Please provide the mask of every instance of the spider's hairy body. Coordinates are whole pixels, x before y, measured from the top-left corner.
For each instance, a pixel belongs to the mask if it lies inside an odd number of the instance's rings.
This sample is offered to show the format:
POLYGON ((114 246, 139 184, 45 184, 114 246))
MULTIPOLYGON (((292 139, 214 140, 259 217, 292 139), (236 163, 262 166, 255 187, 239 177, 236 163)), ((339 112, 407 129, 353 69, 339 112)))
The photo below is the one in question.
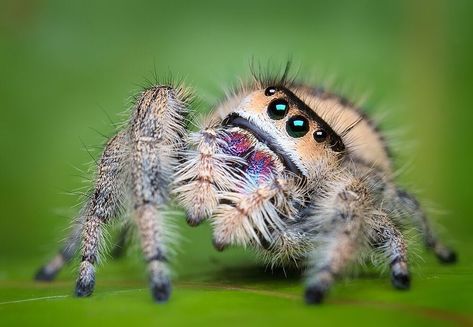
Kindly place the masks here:
POLYGON ((192 96, 183 85, 158 85, 146 89, 138 96, 128 125, 107 143, 99 167, 96 185, 79 217, 79 222, 60 253, 38 273, 37 279, 50 280, 73 255, 81 239, 82 257, 76 291, 77 296, 87 296, 92 293, 95 282, 94 268, 100 247, 102 230, 109 221, 119 215, 128 195, 134 224, 138 227, 143 252, 148 265, 153 298, 160 302, 168 299, 170 292, 166 217, 163 212, 170 198, 175 198, 185 211, 188 223, 194 226, 208 218, 213 229, 213 243, 220 251, 233 244, 255 248, 269 264, 287 265, 302 263, 307 266, 305 299, 309 303, 320 303, 333 282, 354 262, 371 252, 381 253, 390 267, 393 285, 401 289, 409 288, 407 249, 402 227, 409 222, 420 231, 426 244, 444 262, 453 262, 456 256, 438 240, 415 198, 395 184, 390 155, 385 140, 373 122, 357 107, 344 99, 317 88, 287 80, 285 73, 280 79, 258 79, 241 87, 216 106, 213 113, 198 132, 186 132, 186 121, 192 96))

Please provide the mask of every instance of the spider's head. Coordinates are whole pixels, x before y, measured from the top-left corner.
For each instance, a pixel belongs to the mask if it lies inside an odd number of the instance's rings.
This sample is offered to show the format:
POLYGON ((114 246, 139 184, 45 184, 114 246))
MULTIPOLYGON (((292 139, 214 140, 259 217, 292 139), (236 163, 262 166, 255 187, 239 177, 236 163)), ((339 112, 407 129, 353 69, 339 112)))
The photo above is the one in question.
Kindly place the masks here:
MULTIPOLYGON (((268 86, 270 87, 253 91, 243 98, 237 107, 226 118, 222 124, 226 126, 232 126, 238 128, 251 135, 252 139, 250 143, 258 143, 269 150, 286 169, 300 176, 308 177, 312 175, 312 168, 318 163, 337 159, 345 148, 344 144, 340 136, 312 109, 308 106, 291 91, 285 87, 268 86)), ((239 147, 243 144, 239 140, 239 147)), ((241 137, 237 134, 236 138, 241 137)))

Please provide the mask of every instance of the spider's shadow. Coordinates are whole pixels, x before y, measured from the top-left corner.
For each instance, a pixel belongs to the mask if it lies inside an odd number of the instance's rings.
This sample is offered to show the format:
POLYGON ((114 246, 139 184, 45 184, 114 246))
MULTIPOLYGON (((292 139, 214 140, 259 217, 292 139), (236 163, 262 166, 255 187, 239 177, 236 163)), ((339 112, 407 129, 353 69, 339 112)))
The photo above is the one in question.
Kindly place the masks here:
POLYGON ((255 283, 266 282, 297 281, 301 279, 304 271, 302 268, 293 267, 287 268, 275 267, 273 268, 261 265, 255 265, 232 266, 233 267, 226 266, 219 268, 212 277, 213 280, 218 281, 223 281, 231 283, 255 283))
MULTIPOLYGON (((297 283, 304 279, 306 267, 302 266, 298 267, 292 266, 283 268, 281 267, 274 267, 272 268, 264 265, 252 264, 247 264, 245 265, 235 265, 231 266, 227 265, 216 268, 214 272, 208 276, 208 281, 213 282, 221 282, 233 284, 239 284, 268 283, 297 283)), ((349 279, 355 278, 360 279, 376 279, 380 278, 380 274, 372 270, 369 269, 350 273, 346 277, 349 279)))

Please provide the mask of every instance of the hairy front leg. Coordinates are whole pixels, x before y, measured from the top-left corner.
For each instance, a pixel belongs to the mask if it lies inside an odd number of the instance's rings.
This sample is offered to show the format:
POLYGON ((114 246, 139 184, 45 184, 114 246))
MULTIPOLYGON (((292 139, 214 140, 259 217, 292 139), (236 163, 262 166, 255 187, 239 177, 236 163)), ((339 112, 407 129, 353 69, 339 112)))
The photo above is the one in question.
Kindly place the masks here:
POLYGON ((95 270, 94 266, 99 258, 99 252, 102 248, 102 237, 103 227, 114 217, 118 214, 120 209, 127 178, 128 135, 126 131, 122 131, 109 141, 104 151, 100 160, 95 187, 84 210, 83 218, 81 252, 82 257, 79 269, 79 275, 76 284, 76 295, 80 297, 91 295, 94 289, 95 283, 95 270))
POLYGON ((184 125, 184 116, 187 111, 186 92, 180 88, 175 89, 167 86, 156 86, 144 91, 138 101, 136 105, 130 127, 131 134, 132 152, 131 177, 132 181, 132 198, 134 209, 133 215, 139 230, 143 254, 148 265, 149 278, 152 297, 158 302, 166 301, 169 297, 171 291, 169 271, 167 264, 168 254, 165 218, 163 211, 169 195, 169 186, 177 165, 180 153, 183 147, 184 125))
POLYGON ((321 303, 334 282, 357 256, 363 244, 363 221, 370 212, 370 207, 372 200, 361 181, 355 180, 346 186, 333 197, 327 199, 319 205, 319 209, 314 213, 314 219, 322 219, 314 241, 314 249, 309 258, 309 268, 307 272, 305 295, 306 302, 310 304, 321 303))

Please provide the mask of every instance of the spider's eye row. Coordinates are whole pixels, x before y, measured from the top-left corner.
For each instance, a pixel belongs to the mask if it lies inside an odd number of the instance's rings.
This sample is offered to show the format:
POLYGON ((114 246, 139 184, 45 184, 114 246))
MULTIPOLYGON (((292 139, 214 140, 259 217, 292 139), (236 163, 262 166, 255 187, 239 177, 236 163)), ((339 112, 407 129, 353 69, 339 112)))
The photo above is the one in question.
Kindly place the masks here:
POLYGON ((316 130, 313 135, 316 142, 320 143, 326 140, 326 139, 328 135, 326 131, 324 130, 316 130))
POLYGON ((278 120, 284 118, 288 112, 289 106, 287 101, 283 99, 276 99, 269 104, 267 109, 269 117, 272 119, 278 120))
POLYGON ((265 93, 266 96, 271 96, 275 94, 277 90, 276 89, 274 86, 269 86, 271 87, 266 88, 264 93, 265 93))
POLYGON ((307 134, 310 128, 309 123, 309 121, 304 117, 299 115, 291 117, 287 122, 286 127, 287 132, 291 137, 298 138, 302 137, 307 134))

